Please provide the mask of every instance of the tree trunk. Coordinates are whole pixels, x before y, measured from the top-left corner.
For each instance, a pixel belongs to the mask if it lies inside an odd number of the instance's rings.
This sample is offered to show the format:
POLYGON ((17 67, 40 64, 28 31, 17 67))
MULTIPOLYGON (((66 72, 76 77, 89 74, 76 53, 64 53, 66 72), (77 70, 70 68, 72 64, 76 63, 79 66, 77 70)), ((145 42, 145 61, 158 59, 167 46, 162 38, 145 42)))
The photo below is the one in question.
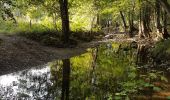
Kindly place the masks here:
POLYGON ((143 38, 143 32, 142 21, 142 17, 141 10, 140 8, 139 19, 139 38, 143 38))
POLYGON ((139 37, 142 38, 149 38, 150 36, 149 32, 152 30, 149 28, 150 18, 150 13, 148 8, 146 4, 144 8, 143 6, 140 11, 139 25, 139 37))
POLYGON ((130 11, 129 14, 129 37, 132 37, 133 33, 136 29, 134 26, 133 19, 133 15, 130 11))
POLYGON ((69 22, 68 7, 68 0, 59 0, 60 8, 61 15, 62 25, 62 39, 64 43, 65 44, 69 44, 70 30, 69 26, 69 22))
POLYGON ((66 59, 62 60, 63 62, 63 74, 62 87, 62 93, 61 100, 69 100, 69 93, 70 79, 70 69, 71 71, 70 66, 70 59, 66 59))
POLYGON ((96 69, 97 66, 96 66, 98 55, 97 56, 98 52, 98 48, 95 48, 92 52, 92 58, 93 56, 92 62, 92 66, 91 64, 92 69, 90 73, 90 78, 91 78, 90 82, 91 86, 91 90, 94 94, 95 90, 96 78, 96 77, 95 73, 96 69))
POLYGON ((147 57, 148 53, 148 47, 144 45, 138 45, 137 52, 137 59, 136 64, 140 65, 145 64, 147 63, 149 58, 147 57))
POLYGON ((163 38, 166 39, 170 37, 169 33, 168 35, 167 24, 167 13, 168 12, 164 11, 164 15, 163 22, 164 26, 163 24, 164 28, 163 26, 163 38))
POLYGON ((30 18, 30 24, 29 25, 31 29, 32 27, 32 20, 30 18))
POLYGON ((124 28, 125 33, 127 30, 127 25, 125 19, 125 18, 122 11, 120 11, 120 14, 123 22, 124 28))
POLYGON ((167 0, 158 0, 164 9, 165 9, 169 16, 170 16, 170 4, 168 4, 167 0))
POLYGON ((160 35, 162 35, 162 26, 160 22, 160 17, 161 19, 160 14, 160 5, 158 1, 159 0, 156 0, 156 23, 157 33, 157 37, 160 38, 164 38, 160 35))
POLYGON ((100 21, 100 14, 98 12, 97 17, 97 26, 101 26, 100 21))
POLYGON ((89 33, 92 33, 94 27, 95 17, 96 16, 94 16, 91 22, 91 32, 89 33))
POLYGON ((56 13, 53 13, 52 17, 53 19, 53 24, 55 29, 57 30, 57 23, 56 25, 57 18, 56 13))

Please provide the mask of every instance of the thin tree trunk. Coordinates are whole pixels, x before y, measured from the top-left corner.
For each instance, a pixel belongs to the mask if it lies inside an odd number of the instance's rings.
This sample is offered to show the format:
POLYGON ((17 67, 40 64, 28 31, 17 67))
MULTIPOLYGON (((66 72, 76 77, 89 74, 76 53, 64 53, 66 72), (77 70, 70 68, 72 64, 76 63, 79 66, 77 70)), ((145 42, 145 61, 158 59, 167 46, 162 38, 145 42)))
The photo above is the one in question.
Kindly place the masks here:
POLYGON ((69 100, 69 94, 70 80, 70 69, 71 71, 70 66, 70 59, 66 59, 62 60, 63 62, 63 74, 62 87, 62 93, 61 100, 69 100))
POLYGON ((30 28, 32 28, 32 20, 30 18, 30 28))
POLYGON ((92 33, 94 25, 95 20, 95 16, 94 16, 91 22, 91 33, 92 33))
POLYGON ((131 12, 129 12, 129 37, 132 37, 133 32, 135 29, 133 23, 133 16, 131 12))
POLYGON ((143 27, 142 14, 142 9, 140 9, 139 18, 139 38, 144 38, 144 34, 143 36, 144 32, 143 29, 144 31, 143 27))
POLYGON ((146 38, 150 37, 149 31, 150 32, 151 31, 150 26, 150 12, 148 8, 149 8, 147 4, 146 3, 144 12, 143 21, 144 31, 145 37, 148 37, 146 38))
POLYGON ((53 17, 53 24, 55 29, 57 30, 57 26, 56 22, 57 18, 56 13, 53 13, 52 17, 53 15, 52 19, 53 17))
POLYGON ((64 43, 64 44, 68 44, 69 42, 70 33, 69 22, 68 7, 68 0, 59 0, 60 6, 61 17, 62 23, 62 39, 64 43))
POLYGON ((97 25, 100 26, 101 25, 100 22, 100 14, 98 12, 97 17, 97 25))
POLYGON ((127 29, 127 25, 125 19, 125 18, 122 11, 120 11, 120 14, 123 22, 124 28, 125 33, 127 29))
MULTIPOLYGON (((157 30, 160 34, 162 32, 161 28, 160 17, 160 7, 159 2, 156 2, 156 16, 157 14, 156 21, 157 26, 156 24, 157 28, 157 30)), ((159 0, 155 0, 157 1, 159 0)))
POLYGON ((159 0, 156 0, 156 23, 157 33, 157 37, 160 38, 164 38, 160 35, 162 35, 162 27, 160 21, 160 17, 161 19, 160 14, 160 5, 158 1, 159 0))
POLYGON ((93 94, 95 91, 95 87, 94 86, 96 82, 95 69, 96 71, 96 64, 98 56, 97 54, 98 52, 98 48, 97 48, 93 50, 92 55, 93 56, 92 63, 92 70, 90 74, 90 79, 91 77, 90 85, 91 83, 92 89, 91 87, 93 94))

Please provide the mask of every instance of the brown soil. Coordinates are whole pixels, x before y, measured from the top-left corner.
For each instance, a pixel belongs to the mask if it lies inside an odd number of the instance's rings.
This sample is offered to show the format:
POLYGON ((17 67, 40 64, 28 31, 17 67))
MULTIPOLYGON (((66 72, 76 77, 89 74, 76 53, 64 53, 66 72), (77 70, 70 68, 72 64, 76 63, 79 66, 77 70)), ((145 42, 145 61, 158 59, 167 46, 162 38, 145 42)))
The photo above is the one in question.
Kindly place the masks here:
POLYGON ((85 52, 87 47, 83 46, 81 46, 74 48, 59 48, 44 46, 34 41, 29 40, 25 38, 16 36, 12 36, 0 35, 0 41, 1 39, 0 46, 0 75, 7 74, 13 72, 22 70, 27 69, 31 67, 47 64, 47 63, 57 59, 64 59, 69 58, 74 56, 79 55, 85 52))

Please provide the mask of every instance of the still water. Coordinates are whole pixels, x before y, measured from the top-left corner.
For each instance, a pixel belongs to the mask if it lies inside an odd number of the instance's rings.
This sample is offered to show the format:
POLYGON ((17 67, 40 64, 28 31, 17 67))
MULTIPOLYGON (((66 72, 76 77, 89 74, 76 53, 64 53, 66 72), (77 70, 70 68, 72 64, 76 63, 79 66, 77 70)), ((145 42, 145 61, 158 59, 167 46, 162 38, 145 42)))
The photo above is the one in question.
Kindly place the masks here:
MULTIPOLYGON (((138 89, 146 85, 151 85, 150 82, 147 82, 140 77, 136 64, 137 51, 136 48, 130 48, 128 44, 107 43, 109 44, 99 46, 95 48, 91 48, 87 50, 87 53, 80 55, 76 57, 69 58, 71 68, 70 79, 70 100, 110 100, 115 99, 119 100, 128 99, 128 94, 139 94, 138 89)), ((57 100, 61 98, 62 84, 62 76, 63 60, 57 60, 46 65, 18 72, 16 72, 6 75, 0 76, 0 98, 3 100, 57 100)), ((146 78, 148 76, 142 76, 146 78)))

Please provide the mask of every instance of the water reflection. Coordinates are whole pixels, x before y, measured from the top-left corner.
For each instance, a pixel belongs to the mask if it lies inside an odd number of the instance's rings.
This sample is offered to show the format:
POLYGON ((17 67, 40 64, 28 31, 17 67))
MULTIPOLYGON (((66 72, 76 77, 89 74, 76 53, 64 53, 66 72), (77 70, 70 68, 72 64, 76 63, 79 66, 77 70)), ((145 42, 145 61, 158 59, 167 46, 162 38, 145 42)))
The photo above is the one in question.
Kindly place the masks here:
MULTIPOLYGON (((1 76, 1 80, 0 82, 1 86, 0 93, 0 98, 7 100, 8 99, 31 99, 29 98, 36 99, 43 99, 43 100, 49 95, 48 90, 52 85, 51 81, 49 80, 50 76, 50 69, 47 67, 40 69, 35 69, 27 70, 20 72, 7 75, 3 76, 1 76), (7 80, 9 81, 4 81, 7 80), (7 78, 9 79, 6 79, 7 78)), ((51 100, 53 100, 52 98, 51 100)))
POLYGON ((2 76, 0 78, 0 85, 1 83, 0 92, 0 98, 5 99, 15 99, 34 100, 32 99, 41 100, 55 100, 62 99, 62 100, 66 99, 77 100, 98 100, 113 99, 117 98, 116 93, 120 93, 117 95, 127 95, 127 93, 136 93, 138 86, 140 86, 143 80, 138 79, 139 77, 136 66, 136 56, 137 52, 136 48, 130 48, 129 44, 122 44, 110 43, 106 45, 101 45, 95 48, 88 49, 88 52, 79 56, 68 59, 61 60, 57 60, 53 62, 49 63, 49 65, 40 69, 32 69, 8 75, 2 76))

